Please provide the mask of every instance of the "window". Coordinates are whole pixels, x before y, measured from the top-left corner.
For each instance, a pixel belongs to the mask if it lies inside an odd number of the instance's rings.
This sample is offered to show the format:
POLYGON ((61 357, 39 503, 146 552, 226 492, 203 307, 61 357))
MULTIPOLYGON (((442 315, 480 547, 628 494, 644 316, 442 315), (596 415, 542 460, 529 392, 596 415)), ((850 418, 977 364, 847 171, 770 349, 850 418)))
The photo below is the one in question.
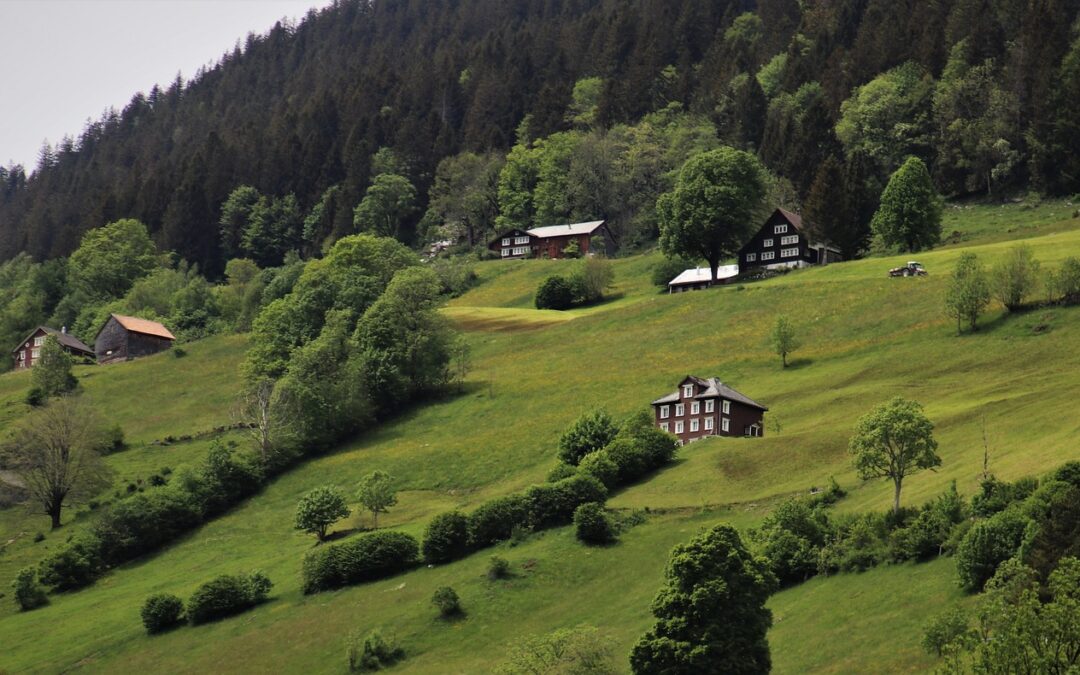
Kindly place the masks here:
POLYGON ((699 420, 696 418, 690 420, 690 431, 695 432, 699 431, 699 420))
POLYGON ((24 361, 25 359, 26 354, 25 350, 18 352, 18 360, 20 361, 24 361))
POLYGON ((529 250, 527 246, 521 247, 514 247, 512 250, 514 255, 524 255, 528 254, 529 250))
POLYGON ((31 355, 32 359, 38 359, 40 356, 40 349, 33 349, 31 355))
POLYGON ((749 262, 755 262, 757 258, 757 257, 756 253, 748 253, 746 256, 746 261, 749 262))
POLYGON ((685 408, 684 404, 676 404, 675 411, 675 417, 681 417, 685 415, 685 408))
POLYGON ((521 236, 514 239, 514 245, 529 244, 529 236, 521 236))
POLYGON ((39 347, 43 345, 45 341, 45 337, 44 336, 34 337, 33 344, 35 347, 39 347))
POLYGON ((665 419, 669 418, 670 414, 670 405, 664 405, 660 407, 660 418, 665 419))
POLYGON ((503 238, 502 241, 502 246, 510 246, 511 244, 511 239, 509 238, 503 238))
POLYGON ((714 412, 715 406, 715 400, 711 399, 705 400, 705 412, 710 413, 714 412))
POLYGON ((669 424, 670 423, 664 422, 660 424, 660 428, 665 432, 669 431, 669 424))
POLYGON ((799 249, 797 248, 786 248, 781 250, 781 257, 798 257, 799 253, 799 249))
POLYGON ((771 251, 766 251, 761 253, 761 261, 772 260, 775 258, 775 252, 771 251))
POLYGON ((700 414, 700 402, 695 401, 691 403, 691 414, 694 415, 700 414))
POLYGON ((774 226, 774 234, 782 234, 788 232, 788 225, 784 224, 774 226))
POLYGON ((730 401, 724 400, 722 403, 722 410, 723 414, 730 414, 730 401))
POLYGON ((721 429, 724 433, 729 431, 730 420, 726 418, 721 418, 721 429))
POLYGON ((706 417, 704 421, 704 427, 706 431, 712 431, 714 428, 714 417, 706 417))
POLYGON ((675 433, 680 434, 684 432, 684 424, 681 420, 675 422, 675 433))
POLYGON ((768 238, 770 239, 765 239, 763 242, 763 246, 766 247, 771 247, 774 245, 774 241, 776 241, 772 238, 768 238))
POLYGON ((683 385, 683 398, 693 397, 693 385, 683 385))
POLYGON ((791 235, 782 237, 780 242, 782 246, 783 245, 797 244, 799 240, 798 235, 791 235))
POLYGON ((501 253, 502 257, 508 257, 510 254, 510 250, 505 248, 501 250, 501 253))

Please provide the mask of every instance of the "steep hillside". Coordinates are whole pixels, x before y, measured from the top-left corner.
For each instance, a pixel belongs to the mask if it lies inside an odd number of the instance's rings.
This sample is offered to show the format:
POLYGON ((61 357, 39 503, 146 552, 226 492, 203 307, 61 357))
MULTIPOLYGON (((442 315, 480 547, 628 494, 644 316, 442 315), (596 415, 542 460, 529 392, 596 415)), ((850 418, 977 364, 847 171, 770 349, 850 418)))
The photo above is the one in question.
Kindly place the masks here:
MULTIPOLYGON (((482 283, 447 308, 474 346, 474 368, 463 390, 415 409, 398 420, 283 475, 256 496, 157 554, 124 566, 80 592, 54 596, 47 608, 15 615, 6 601, 0 617, 0 669, 35 672, 67 670, 205 672, 213 670, 341 672, 347 633, 379 627, 399 637, 408 654, 401 672, 474 672, 490 670, 518 637, 587 622, 604 628, 622 655, 651 623, 649 611, 670 547, 718 521, 752 528, 777 500, 836 479, 852 492, 837 509, 885 508, 892 496, 889 485, 856 481, 844 449, 855 418, 897 392, 920 401, 935 424, 943 466, 905 482, 904 503, 922 503, 956 480, 962 493, 971 494, 982 466, 986 428, 992 469, 1005 480, 1042 472, 1080 455, 1077 420, 1080 308, 1047 308, 1008 317, 993 308, 976 334, 958 337, 940 307, 947 272, 961 250, 972 250, 990 264, 1009 247, 992 231, 972 232, 967 246, 919 254, 929 278, 888 279, 884 272, 905 258, 873 259, 798 272, 746 286, 670 296, 645 286, 643 277, 656 255, 616 260, 618 299, 558 317, 526 308, 528 288, 566 264, 555 260, 481 264, 482 283), (373 468, 389 471, 403 486, 399 504, 379 524, 418 535, 435 512, 468 507, 542 480, 553 464, 558 434, 580 412, 600 404, 619 416, 640 409, 688 373, 716 376, 770 406, 767 438, 713 440, 689 445, 674 466, 613 496, 611 507, 650 510, 614 547, 589 549, 576 544, 569 528, 548 531, 493 550, 511 561, 515 576, 495 583, 484 578, 487 551, 446 566, 420 569, 383 581, 312 596, 299 593, 299 565, 312 540, 291 529, 296 499, 313 486, 330 483, 348 490, 373 468), (270 602, 240 617, 150 638, 142 632, 137 610, 148 594, 167 591, 185 596, 211 576, 255 569, 264 569, 275 583, 270 602), (785 371, 764 342, 769 325, 778 311, 792 316, 806 343, 785 371), (440 585, 455 586, 468 614, 459 622, 439 622, 429 596, 440 585)), ((962 601, 950 559, 927 564, 883 567, 861 575, 820 578, 773 596, 776 625, 770 636, 777 673, 928 670, 934 663, 918 646, 920 624, 945 602, 962 601)), ((167 355, 84 373, 87 392, 99 406, 114 407, 134 442, 222 424, 242 338, 195 342, 184 360, 167 355), (173 410, 197 390, 212 405, 173 410)), ((1026 240, 1045 266, 1080 253, 1080 227, 1062 220, 1026 240)), ((192 458, 198 444, 134 448, 110 457, 118 471, 139 472, 174 450, 192 458)), ((78 522, 36 544, 22 539, 0 558, 0 581, 5 587, 12 570, 80 526, 78 522)), ((5 418, 17 415, 21 375, 0 376, 5 418)), ((5 532, 42 527, 6 510, 5 532)), ((368 523, 362 514, 336 525, 343 532, 368 523)), ((975 216, 957 224, 961 232, 980 226, 975 216)))

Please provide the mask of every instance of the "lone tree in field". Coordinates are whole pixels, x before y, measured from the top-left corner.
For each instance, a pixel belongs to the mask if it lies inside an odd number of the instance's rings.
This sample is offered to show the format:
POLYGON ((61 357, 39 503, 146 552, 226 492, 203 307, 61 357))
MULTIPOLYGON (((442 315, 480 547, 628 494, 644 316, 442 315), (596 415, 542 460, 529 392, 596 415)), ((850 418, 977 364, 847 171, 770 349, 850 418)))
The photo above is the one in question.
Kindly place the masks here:
POLYGON ((358 486, 357 497, 362 505, 372 513, 373 527, 377 529, 377 522, 378 514, 387 512, 389 508, 397 503, 396 489, 393 484, 395 479, 387 473, 377 470, 362 479, 358 486))
POLYGON ((321 486, 310 491, 301 498, 297 506, 295 521, 295 528, 307 532, 314 533, 319 541, 324 541, 328 527, 339 520, 348 516, 350 512, 344 496, 335 488, 328 486, 321 486))
POLYGON ((925 469, 933 469, 941 465, 941 460, 936 451, 938 447, 932 433, 934 424, 923 414, 921 405, 898 396, 860 418, 848 445, 855 467, 861 479, 886 478, 892 480, 895 487, 893 513, 899 513, 902 483, 904 478, 925 469))
POLYGON ((49 334, 41 348, 40 357, 31 372, 31 379, 32 387, 40 391, 44 400, 70 392, 77 386, 78 382, 72 372, 73 362, 72 356, 64 350, 55 336, 49 334))
POLYGON ((31 414, 17 431, 10 452, 9 461, 33 499, 51 519, 51 529, 60 528, 62 509, 74 501, 92 496, 107 485, 107 473, 98 451, 104 437, 100 422, 90 409, 74 397, 64 397, 31 414))
POLYGON ((766 191, 761 164, 753 155, 727 146, 695 156, 687 161, 680 170, 673 190, 660 196, 657 202, 657 213, 660 224, 660 248, 669 257, 685 256, 692 259, 703 258, 709 263, 712 280, 716 281, 719 264, 725 258, 735 255, 753 232, 766 191))
POLYGON ((770 334, 770 341, 774 350, 782 359, 782 364, 785 369, 788 365, 787 356, 801 347, 801 342, 798 338, 795 330, 789 319, 786 315, 781 314, 777 316, 770 334))
POLYGON ((932 248, 941 240, 942 199, 937 193, 926 166, 920 158, 909 157, 901 167, 893 174, 881 196, 880 206, 871 223, 871 228, 885 246, 909 252, 914 252, 932 248))
POLYGON ((946 311, 948 315, 957 319, 957 333, 961 334, 963 322, 967 322, 971 331, 977 330, 977 319, 989 303, 991 298, 989 282, 983 267, 974 253, 964 252, 959 258, 951 276, 945 299, 946 311))
POLYGON ((1026 245, 1018 245, 1010 248, 1003 259, 992 269, 994 290, 1001 303, 1011 312, 1022 309, 1026 298, 1033 293, 1038 283, 1039 262, 1035 259, 1031 248, 1026 245))
POLYGON ((772 664, 766 634, 772 623, 772 612, 764 606, 776 585, 776 579, 762 560, 753 556, 744 546, 737 531, 729 525, 719 525, 687 543, 674 547, 665 571, 667 583, 653 601, 652 612, 657 618, 656 626, 639 640, 629 656, 634 674, 714 673, 741 674, 768 673, 772 664))

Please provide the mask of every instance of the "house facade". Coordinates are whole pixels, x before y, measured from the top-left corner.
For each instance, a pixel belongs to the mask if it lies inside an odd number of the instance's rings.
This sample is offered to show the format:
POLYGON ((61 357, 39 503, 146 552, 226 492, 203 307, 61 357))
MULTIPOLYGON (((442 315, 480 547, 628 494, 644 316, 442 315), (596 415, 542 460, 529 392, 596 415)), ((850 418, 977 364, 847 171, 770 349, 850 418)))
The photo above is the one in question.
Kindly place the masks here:
POLYGON ((764 435, 763 418, 767 408, 724 384, 717 378, 702 378, 688 375, 680 384, 676 391, 652 402, 655 422, 658 428, 673 434, 684 444, 710 436, 740 436, 759 437, 764 435))
POLYGON ((549 226, 526 230, 514 229, 504 232, 489 243, 488 247, 503 259, 526 258, 566 258, 565 250, 572 242, 576 243, 580 256, 588 255, 591 251, 593 237, 600 235, 611 241, 611 233, 603 220, 594 222, 549 226))
POLYGON ((828 243, 814 240, 805 226, 800 215, 778 208, 770 216, 751 240, 746 243, 739 252, 739 264, 741 269, 762 268, 771 269, 807 267, 813 265, 823 265, 844 260, 840 250, 828 243))
POLYGON ((157 353, 169 349, 176 339, 170 331, 158 322, 138 318, 112 314, 96 335, 94 350, 98 363, 104 364, 132 359, 157 353))
POLYGON ((39 326, 19 344, 16 348, 12 350, 13 368, 17 370, 33 367, 39 361, 41 349, 49 335, 54 336, 62 348, 72 356, 92 359, 96 356, 92 349, 67 332, 65 327, 58 331, 49 327, 39 326))

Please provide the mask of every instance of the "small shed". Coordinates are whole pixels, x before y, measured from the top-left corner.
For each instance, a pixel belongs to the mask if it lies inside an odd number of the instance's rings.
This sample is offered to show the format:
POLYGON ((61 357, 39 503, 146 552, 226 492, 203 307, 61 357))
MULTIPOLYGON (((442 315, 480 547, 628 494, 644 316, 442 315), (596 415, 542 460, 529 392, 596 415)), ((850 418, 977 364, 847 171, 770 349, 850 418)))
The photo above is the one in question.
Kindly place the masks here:
POLYGON ((176 338, 165 326, 158 322, 140 318, 112 314, 95 337, 95 352, 98 363, 104 364, 146 356, 169 349, 176 338))
POLYGON ((739 265, 718 266, 716 281, 712 280, 710 267, 686 269, 668 283, 669 293, 677 293, 708 288, 714 284, 725 284, 739 275, 739 265))

